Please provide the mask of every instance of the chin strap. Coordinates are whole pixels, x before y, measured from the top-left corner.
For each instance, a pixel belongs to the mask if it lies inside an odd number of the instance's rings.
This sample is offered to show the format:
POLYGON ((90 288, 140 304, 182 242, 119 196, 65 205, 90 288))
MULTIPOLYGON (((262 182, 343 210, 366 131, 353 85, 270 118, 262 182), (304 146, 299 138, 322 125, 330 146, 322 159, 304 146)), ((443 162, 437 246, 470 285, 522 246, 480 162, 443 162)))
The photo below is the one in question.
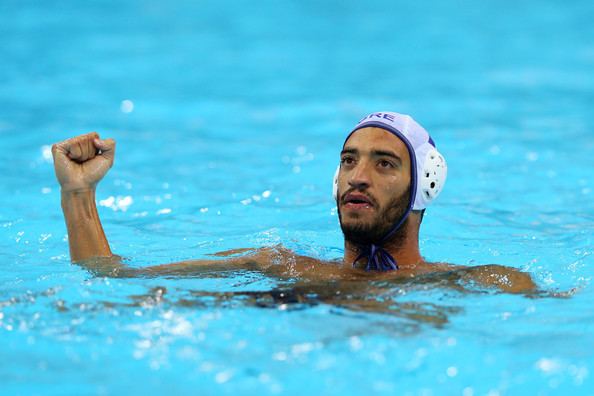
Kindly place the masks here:
POLYGON ((393 256, 380 246, 372 244, 365 247, 362 253, 357 257, 353 263, 353 268, 358 260, 364 257, 368 257, 368 261, 365 270, 367 271, 374 270, 381 271, 385 271, 398 270, 398 265, 396 261, 393 256))
POLYGON ((399 268, 397 262, 392 255, 381 246, 386 241, 402 226, 412 211, 412 206, 411 204, 407 210, 398 222, 378 244, 370 244, 363 247, 361 252, 353 262, 353 268, 358 260, 364 257, 368 257, 368 261, 364 271, 369 271, 373 270, 380 271, 385 271, 398 270, 399 268))

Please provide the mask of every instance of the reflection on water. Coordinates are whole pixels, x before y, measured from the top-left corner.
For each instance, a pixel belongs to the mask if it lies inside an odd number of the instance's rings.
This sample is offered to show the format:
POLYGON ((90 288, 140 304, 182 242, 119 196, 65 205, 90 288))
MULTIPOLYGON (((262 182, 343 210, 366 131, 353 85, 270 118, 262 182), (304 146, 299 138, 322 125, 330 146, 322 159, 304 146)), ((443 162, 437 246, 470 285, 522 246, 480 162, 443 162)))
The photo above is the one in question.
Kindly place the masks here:
MULTIPOLYGON (((142 269, 123 266, 120 260, 100 259, 84 265, 93 275, 102 274, 141 281, 140 288, 148 291, 132 294, 127 287, 123 295, 114 297, 110 288, 101 288, 100 294, 91 295, 86 292, 73 297, 68 287, 54 287, 38 292, 27 291, 0 300, 0 308, 4 312, 0 318, 0 325, 10 330, 16 326, 26 328, 36 320, 36 314, 28 315, 30 310, 37 312, 39 305, 48 305, 58 313, 104 312, 116 312, 116 316, 130 312, 135 315, 140 312, 157 308, 162 310, 189 309, 212 311, 213 309, 248 308, 271 309, 290 312, 307 310, 314 307, 325 306, 332 315, 360 318, 375 323, 372 328, 384 329, 392 334, 406 335, 417 331, 424 326, 440 329, 448 324, 452 316, 464 314, 462 299, 475 295, 491 295, 504 293, 506 289, 489 287, 476 282, 476 270, 490 270, 490 266, 461 268, 456 270, 421 274, 413 277, 375 278, 366 273, 342 279, 292 278, 278 275, 278 266, 264 270, 254 263, 242 264, 243 268, 228 268, 223 262, 176 272, 166 272, 160 276, 146 275, 142 269), (189 287, 182 282, 198 278, 205 282, 209 280, 223 280, 232 284, 210 290, 206 283, 201 283, 198 290, 195 284, 189 287), (8 309, 13 306, 24 306, 20 315, 12 316, 8 309), (440 303, 445 295, 449 303, 440 303), (80 302, 81 296, 87 296, 86 301, 80 302), (272 286, 262 287, 262 281, 272 286), (108 297, 109 301, 104 298, 106 289, 108 297)), ((575 293, 576 289, 565 292, 531 290, 520 295, 530 298, 567 298, 575 293)), ((93 280, 109 282, 109 278, 97 276, 93 280)))
MULTIPOLYGON (((53 288, 37 293, 28 291, 0 301, 0 308, 5 310, 14 306, 21 306, 21 314, 24 305, 38 310, 39 305, 52 307, 58 313, 107 312, 112 310, 161 309, 189 308, 201 310, 210 310, 214 308, 227 309, 250 307, 291 312, 304 310, 324 304, 330 306, 330 314, 345 316, 357 316, 389 326, 376 315, 381 315, 386 319, 392 318, 401 319, 397 326, 393 323, 389 324, 391 333, 405 334, 424 325, 440 328, 447 324, 451 315, 460 314, 464 309, 455 306, 424 301, 398 301, 398 297, 414 291, 420 285, 404 284, 390 287, 386 284, 374 285, 367 282, 306 282, 283 285, 269 290, 257 291, 227 291, 183 290, 176 288, 171 292, 164 286, 151 287, 146 293, 134 294, 118 301, 106 301, 95 297, 93 301, 75 301, 71 298, 64 298, 59 295, 67 291, 62 288, 53 288)), ((19 315, 23 321, 27 315, 19 315)))

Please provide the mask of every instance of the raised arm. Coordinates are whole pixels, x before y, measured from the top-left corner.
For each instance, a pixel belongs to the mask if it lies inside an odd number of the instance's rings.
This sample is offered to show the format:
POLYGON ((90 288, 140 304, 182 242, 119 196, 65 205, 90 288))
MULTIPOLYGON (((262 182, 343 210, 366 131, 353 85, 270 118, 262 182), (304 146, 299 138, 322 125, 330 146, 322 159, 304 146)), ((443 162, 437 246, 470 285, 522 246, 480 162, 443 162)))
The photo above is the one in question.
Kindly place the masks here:
POLYGON ((95 199, 95 190, 98 183, 104 176, 113 164, 115 152, 115 141, 111 139, 101 140, 98 134, 95 132, 75 137, 53 145, 52 150, 55 172, 61 187, 61 202, 68 232, 71 260, 77 262, 97 257, 111 257, 112 254, 98 215, 95 199))

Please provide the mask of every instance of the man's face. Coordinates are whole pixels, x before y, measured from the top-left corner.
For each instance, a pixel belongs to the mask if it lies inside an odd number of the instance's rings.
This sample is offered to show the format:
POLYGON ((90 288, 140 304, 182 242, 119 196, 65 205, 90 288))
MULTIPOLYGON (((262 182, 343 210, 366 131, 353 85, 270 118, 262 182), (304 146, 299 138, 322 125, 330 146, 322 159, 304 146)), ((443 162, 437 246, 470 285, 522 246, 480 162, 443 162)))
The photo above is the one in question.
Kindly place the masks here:
POLYGON ((378 243, 388 232, 406 211, 410 197, 410 160, 407 148, 401 140, 390 132, 374 127, 367 127, 359 130, 352 134, 347 141, 341 154, 341 163, 338 178, 338 209, 341 226, 345 239, 357 244, 378 243))

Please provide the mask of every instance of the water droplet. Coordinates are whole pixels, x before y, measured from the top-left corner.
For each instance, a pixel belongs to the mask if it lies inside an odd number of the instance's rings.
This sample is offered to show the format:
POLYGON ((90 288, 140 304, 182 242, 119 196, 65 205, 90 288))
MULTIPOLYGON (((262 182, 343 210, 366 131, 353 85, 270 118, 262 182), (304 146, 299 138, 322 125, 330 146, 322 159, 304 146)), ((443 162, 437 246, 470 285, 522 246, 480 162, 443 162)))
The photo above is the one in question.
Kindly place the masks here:
POLYGON ((449 377, 454 377, 458 374, 458 370, 457 367, 453 366, 447 368, 446 373, 449 377))
POLYGON ((134 103, 130 100, 126 99, 121 102, 120 109, 123 113, 129 113, 133 112, 134 108, 134 103))

